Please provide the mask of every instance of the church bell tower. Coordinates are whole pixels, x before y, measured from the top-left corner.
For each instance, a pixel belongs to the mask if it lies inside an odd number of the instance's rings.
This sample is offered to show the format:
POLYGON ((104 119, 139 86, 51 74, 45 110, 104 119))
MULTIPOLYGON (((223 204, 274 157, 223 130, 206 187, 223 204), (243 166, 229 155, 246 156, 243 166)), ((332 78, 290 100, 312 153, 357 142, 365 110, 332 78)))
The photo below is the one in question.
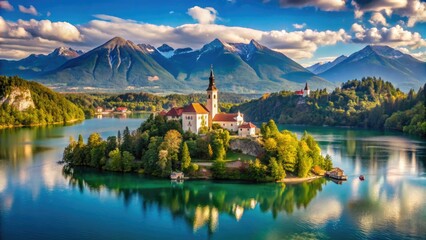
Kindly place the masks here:
POLYGON ((209 81, 209 85, 207 89, 206 88, 207 94, 207 102, 206 107, 209 111, 209 125, 211 128, 213 118, 218 112, 218 91, 215 85, 215 81, 213 69, 213 66, 211 66, 209 81))

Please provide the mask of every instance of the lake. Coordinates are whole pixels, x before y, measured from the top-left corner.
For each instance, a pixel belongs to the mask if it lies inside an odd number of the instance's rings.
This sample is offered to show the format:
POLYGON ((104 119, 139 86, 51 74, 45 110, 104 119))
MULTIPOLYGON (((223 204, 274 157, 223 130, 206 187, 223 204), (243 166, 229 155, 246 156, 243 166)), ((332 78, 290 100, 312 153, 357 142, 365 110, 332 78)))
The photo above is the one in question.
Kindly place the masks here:
POLYGON ((125 128, 136 129, 147 115, 142 115, 137 118, 114 118, 90 119, 76 125, 10 129, 0 130, 0 239, 238 239, 425 239, 426 229, 426 141, 394 132, 387 133, 357 129, 293 126, 279 126, 296 132, 300 136, 306 130, 318 140, 323 154, 331 154, 335 165, 343 169, 350 179, 340 184, 326 179, 318 179, 312 182, 297 184, 253 184, 234 182, 200 181, 186 181, 181 184, 159 179, 149 179, 136 174, 119 174, 80 169, 68 170, 56 162, 62 158, 62 152, 72 135, 75 139, 81 132, 86 140, 91 132, 98 132, 105 138, 125 128), (366 177, 365 182, 358 179, 360 173, 366 177))

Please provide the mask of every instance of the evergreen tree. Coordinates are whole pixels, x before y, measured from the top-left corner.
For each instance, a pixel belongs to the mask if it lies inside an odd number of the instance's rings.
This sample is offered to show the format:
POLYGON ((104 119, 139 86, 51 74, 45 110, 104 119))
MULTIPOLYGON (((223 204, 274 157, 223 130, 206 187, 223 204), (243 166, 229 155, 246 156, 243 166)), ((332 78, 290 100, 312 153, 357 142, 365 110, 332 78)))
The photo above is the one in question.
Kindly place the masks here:
POLYGON ((188 147, 186 142, 183 143, 182 151, 181 156, 182 154, 181 161, 181 170, 186 173, 188 169, 189 168, 191 163, 191 159, 188 147))

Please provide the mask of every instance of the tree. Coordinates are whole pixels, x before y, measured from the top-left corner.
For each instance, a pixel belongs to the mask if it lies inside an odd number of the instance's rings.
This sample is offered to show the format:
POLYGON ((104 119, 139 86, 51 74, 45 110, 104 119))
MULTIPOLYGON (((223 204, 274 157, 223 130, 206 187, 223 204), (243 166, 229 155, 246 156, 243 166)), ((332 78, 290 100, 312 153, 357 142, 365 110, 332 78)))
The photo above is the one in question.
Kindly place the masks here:
POLYGON ((278 163, 274 157, 272 157, 271 159, 270 157, 269 165, 268 165, 270 172, 271 177, 276 181, 284 179, 286 175, 285 171, 282 166, 278 163))
POLYGON ((116 149, 117 147, 118 149, 117 138, 116 136, 109 136, 107 139, 107 141, 105 149, 105 153, 106 157, 108 157, 110 152, 116 149))
POLYGON ((106 165, 105 164, 105 169, 111 171, 122 171, 121 160, 121 154, 119 149, 117 147, 116 149, 110 152, 109 155, 109 159, 106 165))
POLYGON ((121 166, 121 171, 126 172, 130 172, 132 169, 134 158, 134 156, 129 152, 128 151, 124 151, 122 155, 121 166))
POLYGON ((167 152, 166 160, 170 162, 172 169, 176 169, 177 167, 178 161, 179 159, 178 154, 179 154, 182 141, 182 136, 178 131, 173 129, 174 130, 170 130, 165 134, 164 139, 160 146, 160 150, 166 150, 167 152))
POLYGON ((66 163, 72 163, 73 159, 74 150, 77 145, 77 144, 73 137, 71 135, 69 139, 69 144, 64 150, 63 157, 63 161, 66 163))
POLYGON ((188 169, 189 168, 191 163, 191 159, 188 147, 186 142, 183 143, 182 151, 181 156, 182 154, 181 161, 181 170, 186 173, 188 169))
POLYGON ((207 154, 208 158, 208 159, 212 159, 213 155, 213 150, 211 144, 208 144, 208 149, 207 150, 208 156, 207 154))
POLYGON ((124 130, 123 129, 123 133, 122 142, 120 148, 121 152, 127 151, 130 152, 132 151, 132 141, 130 131, 128 127, 126 126, 124 130))
POLYGON ((298 167, 298 177, 302 178, 306 177, 312 167, 312 159, 308 154, 309 148, 305 141, 304 142, 303 140, 299 142, 298 157, 299 166, 298 167))
POLYGON ((212 156, 214 160, 224 160, 225 156, 226 156, 226 152, 223 144, 223 140, 221 139, 214 139, 212 143, 213 155, 214 156, 212 156))
POLYGON ((266 180, 267 172, 267 167, 261 163, 259 159, 256 159, 254 162, 252 161, 249 162, 248 173, 250 181, 251 180, 260 181, 264 181, 266 180))
POLYGON ((324 170, 329 171, 333 168, 333 165, 332 160, 330 156, 330 155, 327 154, 324 160, 324 165, 322 167, 324 170))
POLYGON ((122 139, 120 130, 118 130, 117 139, 117 143, 118 147, 120 147, 122 142, 122 139))
POLYGON ((227 176, 226 165, 225 161, 221 160, 215 160, 212 165, 212 174, 213 178, 218 179, 225 179, 227 176))

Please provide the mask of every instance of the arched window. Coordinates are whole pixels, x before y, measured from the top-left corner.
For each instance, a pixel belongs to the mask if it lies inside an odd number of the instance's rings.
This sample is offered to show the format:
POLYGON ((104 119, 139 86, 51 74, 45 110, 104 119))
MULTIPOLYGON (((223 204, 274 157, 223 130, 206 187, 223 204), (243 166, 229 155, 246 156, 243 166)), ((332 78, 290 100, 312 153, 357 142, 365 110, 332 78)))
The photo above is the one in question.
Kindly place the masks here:
POLYGON ((208 96, 208 99, 210 99, 210 93, 208 96))
POLYGON ((214 93, 213 98, 216 99, 216 95, 214 93))

